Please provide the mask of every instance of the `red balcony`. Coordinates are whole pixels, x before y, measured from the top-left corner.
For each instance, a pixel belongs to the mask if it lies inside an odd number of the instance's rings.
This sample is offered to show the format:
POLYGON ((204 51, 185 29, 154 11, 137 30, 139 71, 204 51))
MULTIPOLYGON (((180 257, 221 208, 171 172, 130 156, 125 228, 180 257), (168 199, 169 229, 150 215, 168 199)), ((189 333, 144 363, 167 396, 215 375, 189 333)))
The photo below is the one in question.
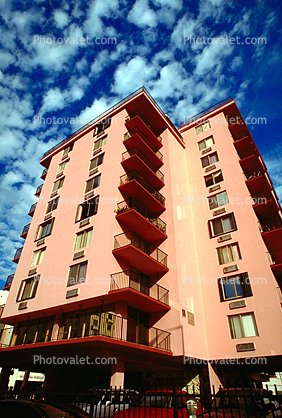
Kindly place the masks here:
POLYGON ((136 111, 126 117, 125 124, 128 130, 133 130, 131 129, 137 128, 145 135, 154 146, 154 147, 158 149, 162 147, 162 139, 149 123, 146 120, 140 112, 136 111))
POLYGON ((20 236, 20 237, 25 239, 29 230, 30 224, 26 225, 24 226, 26 227, 24 227, 22 232, 20 236))
POLYGON ((12 261, 16 263, 18 263, 23 249, 23 247, 22 247, 18 249, 17 249, 13 259, 12 261))
POLYGON ((280 248, 276 250, 273 250, 268 253, 271 265, 271 267, 272 271, 276 278, 281 288, 282 288, 282 254, 281 241, 280 244, 280 248))
POLYGON ((246 128, 245 122, 241 119, 240 120, 238 115, 234 119, 236 118, 238 120, 234 123, 231 123, 228 125, 230 132, 232 135, 235 141, 240 139, 248 135, 248 132, 246 128))
POLYGON ((113 254, 127 262, 130 266, 134 267, 143 273, 150 276, 150 275, 163 274, 168 271, 167 262, 167 254, 144 239, 133 231, 125 231, 127 232, 114 236, 114 247, 113 254))
POLYGON ((42 183, 41 185, 37 187, 35 194, 35 196, 39 197, 38 196, 40 195, 43 185, 42 183))
MULTIPOLYGON (((262 237, 267 247, 270 252, 275 251, 281 248, 282 246, 282 227, 278 228, 273 228, 272 230, 269 226, 265 225, 261 225, 263 231, 262 233, 262 237)), ((281 257, 281 261, 282 263, 282 259, 281 257)))
POLYGON ((255 146, 251 137, 246 130, 244 130, 238 133, 239 134, 232 135, 234 140, 234 145, 238 153, 239 154, 244 152, 248 150, 252 150, 256 147, 255 146))
POLYGON ((246 179, 246 184, 252 196, 253 196, 261 192, 266 190, 270 191, 272 189, 272 185, 268 180, 267 176, 262 174, 258 175, 253 174, 253 175, 248 176, 250 177, 246 179))
POLYGON ((163 164, 163 156, 161 152, 157 150, 157 149, 148 139, 138 128, 134 128, 129 132, 124 133, 124 144, 127 149, 132 149, 130 148, 136 147, 153 163, 155 167, 160 168, 163 164))
POLYGON ((47 173, 48 170, 46 169, 44 169, 41 175, 41 179, 45 180, 47 173))
POLYGON ((151 281, 145 276, 129 270, 116 273, 111 275, 111 285, 109 294, 116 295, 118 300, 123 300, 131 306, 139 307, 142 306, 142 310, 148 312, 153 312, 169 310, 169 291, 161 286, 151 281))
POLYGON ((158 191, 146 180, 136 171, 134 170, 120 177, 120 183, 119 190, 123 193, 130 197, 135 197, 153 213, 162 213, 165 209, 165 197, 158 191))
POLYGON ((164 186, 164 174, 159 170, 157 170, 153 163, 136 147, 130 149, 122 154, 122 165, 127 171, 137 170, 139 174, 146 178, 149 182, 154 188, 159 189, 164 186))
POLYGON ((33 203, 35 204, 31 205, 30 210, 29 209, 28 215, 32 217, 35 211, 35 210, 37 203, 33 203))
POLYGON ((263 174, 264 171, 266 171, 266 168, 262 161, 260 157, 253 153, 253 154, 239 161, 242 168, 248 180, 250 176, 257 176, 263 174))
POLYGON ((166 225, 164 221, 157 217, 151 212, 135 198, 131 198, 117 204, 116 219, 124 224, 129 228, 137 233, 147 240, 151 242, 159 241, 163 240, 167 238, 166 231, 166 225))
POLYGON ((279 222, 279 218, 277 213, 280 209, 277 203, 272 199, 265 202, 261 203, 254 204, 253 207, 260 222, 263 224, 269 225, 271 229, 279 227, 280 225, 281 219, 279 222))

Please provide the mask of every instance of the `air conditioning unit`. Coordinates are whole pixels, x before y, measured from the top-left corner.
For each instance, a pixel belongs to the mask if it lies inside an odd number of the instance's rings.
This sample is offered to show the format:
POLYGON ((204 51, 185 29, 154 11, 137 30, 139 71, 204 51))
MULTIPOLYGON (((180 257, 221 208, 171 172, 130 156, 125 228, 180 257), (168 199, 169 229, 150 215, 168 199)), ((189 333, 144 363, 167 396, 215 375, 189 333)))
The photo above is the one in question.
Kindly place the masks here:
POLYGON ((90 219, 88 218, 80 222, 79 227, 82 227, 89 224, 90 223, 90 219))
POLYGON ((212 147, 210 147, 202 151, 202 154, 204 154, 208 152, 212 151, 212 147))
POLYGON ((92 190, 92 191, 86 194, 85 193, 84 199, 87 200, 92 197, 94 196, 94 190, 92 190))
POLYGON ((237 351, 238 352, 250 351, 254 351, 255 349, 254 343, 246 343, 244 344, 240 344, 236 345, 237 351))
POLYGON ((99 148, 93 151, 93 156, 101 152, 102 151, 102 147, 99 148))
POLYGON ((214 165, 210 165, 212 166, 206 168, 205 171, 206 172, 208 172, 216 168, 216 167, 215 163, 214 165))
POLYGON ((209 192, 212 192, 217 190, 221 188, 221 186, 220 185, 216 185, 214 186, 210 188, 209 187, 209 192))
POLYGON ((68 298, 73 297, 78 295, 78 288, 74 289, 73 289, 66 292, 66 298, 68 298))
POLYGON ((89 171, 89 176, 90 176, 98 172, 98 167, 95 168, 89 171))
POLYGON ((246 303, 245 300, 241 300, 241 301, 232 302, 229 304, 229 308, 232 309, 240 308, 242 307, 246 307, 246 303))
POLYGON ((44 218, 44 222, 45 221, 49 219, 52 218, 52 213, 47 214, 44 218))
POLYGON ((239 270, 239 269, 238 265, 231 265, 233 266, 226 267, 223 269, 223 273, 227 273, 239 270))
POLYGON ((45 239, 43 238, 39 240, 38 239, 36 246, 37 244, 37 247, 45 243, 45 239))
POLYGON ((84 256, 84 251, 82 251, 75 253, 73 256, 73 260, 75 260, 84 256))
POLYGON ((35 274, 37 270, 38 269, 34 268, 28 271, 28 276, 35 274))
POLYGON ((19 302, 18 310, 24 309, 28 307, 28 302, 21 302, 20 304, 19 302))
POLYGON ((232 235, 231 234, 227 234, 225 235, 224 235, 220 237, 219 237, 217 241, 220 242, 222 242, 228 240, 232 238, 232 235))
POLYGON ((226 212, 226 208, 222 208, 213 212, 213 216, 217 216, 218 215, 226 212))

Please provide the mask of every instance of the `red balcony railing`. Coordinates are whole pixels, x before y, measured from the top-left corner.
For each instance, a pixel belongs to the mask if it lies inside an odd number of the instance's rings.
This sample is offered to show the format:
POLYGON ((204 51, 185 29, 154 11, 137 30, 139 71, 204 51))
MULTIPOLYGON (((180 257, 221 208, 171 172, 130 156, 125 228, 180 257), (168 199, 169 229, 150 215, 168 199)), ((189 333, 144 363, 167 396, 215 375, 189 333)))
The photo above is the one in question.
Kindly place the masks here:
POLYGON ((163 163, 163 155, 138 128, 134 128, 126 133, 125 132, 123 141, 125 146, 129 149, 136 146, 153 162, 155 166, 160 167, 163 163))
POLYGON ((151 281, 146 277, 130 270, 117 273, 111 275, 111 281, 110 290, 113 291, 122 289, 129 288, 133 289, 158 301, 163 303, 167 305, 169 304, 169 291, 156 283, 151 281))
POLYGON ((41 175, 41 179, 45 180, 44 179, 46 178, 47 172, 49 170, 45 169, 44 169, 41 175))
POLYGON ((41 192, 43 185, 44 184, 42 184, 38 186, 35 193, 35 196, 39 196, 41 192))
POLYGON ((6 290, 10 287, 14 277, 14 274, 12 274, 8 276, 5 283, 3 290, 6 290))
POLYGON ((158 149, 162 146, 162 139, 161 137, 154 129, 139 111, 136 111, 126 117, 125 123, 129 130, 133 129, 137 127, 138 128, 143 132, 145 136, 149 137, 150 142, 152 142, 154 146, 158 149))
POLYGON ((119 234, 114 237, 114 247, 113 254, 122 258, 132 266, 136 268, 145 274, 151 275, 168 272, 167 263, 167 254, 131 230, 126 232, 119 234))
POLYGON ((23 247, 22 247, 18 249, 17 249, 15 253, 14 257, 12 261, 18 263, 20 257, 23 249, 23 247))
POLYGON ((148 240, 152 242, 160 240, 167 238, 166 233, 166 223, 159 218, 155 215, 145 206, 137 199, 133 197, 126 200, 118 203, 116 213, 117 218, 131 229, 148 240))
POLYGON ((153 163, 135 146, 122 154, 122 164, 124 168, 128 170, 132 170, 136 169, 141 175, 145 177, 149 180, 153 187, 160 188, 164 186, 164 174, 159 170, 157 170, 153 163))
POLYGON ((137 197, 151 210, 156 213, 165 210, 165 197, 157 190, 141 175, 135 170, 134 170, 120 177, 120 190, 123 191, 128 195, 133 197, 137 197), (136 188, 136 184, 141 185, 136 188), (134 188, 133 182, 136 183, 134 188), (139 187, 142 186, 142 188, 139 187))
POLYGON ((32 204, 28 213, 29 216, 33 216, 37 203, 34 203, 33 206, 32 204))
POLYGON ((25 238, 26 238, 28 232, 31 224, 26 224, 28 225, 25 225, 21 234, 20 237, 25 238))

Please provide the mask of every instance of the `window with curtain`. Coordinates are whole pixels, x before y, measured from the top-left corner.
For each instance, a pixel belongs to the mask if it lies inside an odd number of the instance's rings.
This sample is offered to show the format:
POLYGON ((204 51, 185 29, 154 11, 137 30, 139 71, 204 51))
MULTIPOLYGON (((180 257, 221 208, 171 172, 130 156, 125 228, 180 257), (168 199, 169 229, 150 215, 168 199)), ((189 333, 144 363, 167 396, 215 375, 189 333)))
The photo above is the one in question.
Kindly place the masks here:
POLYGON ((86 193, 96 188, 100 185, 101 178, 101 174, 99 174, 99 175, 92 178, 86 182, 86 186, 85 193, 86 193))
POLYGON ((58 205, 59 197, 56 198, 48 202, 47 205, 46 214, 56 209, 58 205))
POLYGON ((59 165, 57 172, 57 175, 62 173, 67 167, 69 163, 69 160, 65 161, 60 164, 59 165))
POLYGON ((93 152, 98 153, 98 151, 101 147, 105 145, 107 141, 107 135, 106 135, 102 137, 101 138, 94 142, 94 145, 93 152))
POLYGON ((233 243, 235 244, 231 244, 218 248, 217 249, 219 263, 220 265, 232 262, 241 259, 240 249, 239 248, 239 244, 237 243, 233 243))
POLYGON ((34 252, 33 255, 30 267, 33 267, 42 263, 43 262, 46 250, 46 248, 42 249, 41 249, 34 252))
POLYGON ((234 215, 232 212, 231 214, 220 217, 217 218, 209 221, 211 236, 212 237, 213 237, 232 231, 237 229, 235 221, 234 215))
POLYGON ((245 338, 253 337, 258 336, 258 332, 255 320, 254 313, 253 312, 249 313, 231 316, 228 317, 231 336, 232 339, 245 338))
POLYGON ((39 225, 36 236, 36 240, 43 238, 51 234, 52 229, 54 221, 54 218, 53 218, 48 221, 43 223, 40 225, 39 225))
POLYGON ((223 191, 223 192, 216 194, 212 196, 208 197, 209 207, 210 209, 214 209, 218 207, 222 206, 228 203, 227 191, 223 191))
POLYGON ((215 152, 206 156, 201 159, 202 166, 203 168, 216 163, 219 159, 218 160, 218 156, 217 152, 215 152))
POLYGON ((62 159, 66 157, 71 150, 72 152, 73 146, 73 142, 72 144, 68 146, 63 150, 62 159))
POLYGON ((23 301, 27 299, 34 298, 36 293, 40 276, 34 276, 22 281, 19 291, 17 299, 17 301, 23 301))
POLYGON ((222 181, 223 181, 223 176, 221 170, 220 170, 216 172, 204 177, 206 186, 207 187, 213 186, 213 185, 218 183, 222 181))
POLYGON ((77 234, 76 235, 75 245, 74 250, 77 250, 87 246, 91 243, 93 228, 86 230, 77 234))
POLYGON ((207 121, 203 123, 198 126, 195 127, 196 133, 197 134, 198 134, 211 128, 210 122, 208 121, 207 121))
POLYGON ((202 150, 211 146, 215 143, 214 140, 213 136, 211 136, 209 137, 204 139, 199 142, 198 141, 198 146, 199 150, 202 150))
POLYGON ((90 164, 89 171, 95 168, 103 163, 104 155, 104 153, 103 153, 91 160, 90 164))
POLYGON ((63 186, 64 180, 64 178, 62 178, 60 179, 55 182, 54 183, 53 185, 52 192, 55 192, 56 191, 63 186))
POLYGON ((84 283, 86 278, 87 262, 88 261, 71 266, 70 269, 69 273, 67 287, 79 284, 84 283))
POLYGON ((97 214, 99 202, 99 196, 95 196, 97 197, 88 200, 79 205, 77 211, 76 218, 76 222, 81 221, 96 214, 97 214))
POLYGON ((247 273, 241 273, 241 274, 220 278, 218 281, 220 293, 221 301, 223 301, 236 298, 252 296, 252 292, 249 278, 247 273))

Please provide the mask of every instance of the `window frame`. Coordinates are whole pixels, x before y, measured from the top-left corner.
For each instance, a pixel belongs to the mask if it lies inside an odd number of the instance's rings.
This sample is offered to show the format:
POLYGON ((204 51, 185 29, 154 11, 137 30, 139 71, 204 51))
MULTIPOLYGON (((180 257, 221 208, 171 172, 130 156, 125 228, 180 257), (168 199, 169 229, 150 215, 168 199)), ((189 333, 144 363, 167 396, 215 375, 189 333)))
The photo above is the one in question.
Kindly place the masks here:
POLYGON ((241 259, 243 259, 242 258, 239 245, 239 243, 237 242, 222 246, 217 248, 217 253, 219 265, 222 265, 237 261, 241 259), (220 255, 220 251, 221 253, 223 248, 227 248, 228 257, 229 259, 228 261, 224 261, 224 257, 223 253, 221 254, 220 255), (234 251, 230 248, 235 246, 237 247, 237 251, 239 258, 234 258, 234 251))
POLYGON ((54 219, 55 218, 52 218, 38 225, 37 230, 35 236, 35 241, 39 240, 51 235, 53 229, 54 219), (40 233, 40 229, 41 227, 43 232, 43 227, 48 224, 52 224, 51 225, 49 233, 43 236, 40 233))
POLYGON ((72 143, 65 148, 64 148, 62 156, 61 160, 62 159, 66 158, 66 157, 70 151, 71 152, 73 150, 73 146, 74 144, 72 141, 72 143))
POLYGON ((98 153, 98 149, 99 150, 107 143, 107 139, 108 135, 106 134, 102 137, 101 137, 94 142, 93 147, 93 153, 98 153), (98 145, 96 147, 96 144, 100 144, 98 145))
POLYGON ((70 159, 66 159, 60 163, 58 167, 57 174, 56 172, 57 176, 58 176, 58 175, 63 173, 66 168, 68 167, 70 159), (61 170, 60 167, 61 167, 63 166, 63 167, 61 170))
POLYGON ((19 289, 16 300, 18 302, 26 301, 35 297, 40 279, 40 275, 37 275, 30 277, 21 281, 19 289), (24 297, 25 292, 27 287, 32 281, 32 284, 28 290, 29 291, 28 296, 24 297))
POLYGON ((94 134, 95 136, 100 135, 107 129, 111 126, 111 124, 112 118, 110 117, 106 118, 103 119, 103 120, 96 124, 95 128, 94 129, 94 134), (106 121, 106 122, 103 121, 107 120, 106 121))
POLYGON ((93 231, 93 227, 84 230, 77 233, 75 237, 74 247, 74 251, 77 251, 90 245, 91 243, 93 231), (81 243, 79 247, 77 249, 76 247, 78 240, 79 236, 80 236, 82 235, 81 243), (91 234, 90 238, 88 238, 88 234, 90 233, 91 234), (87 245, 88 240, 90 240, 90 241, 87 245))
POLYGON ((245 313, 234 315, 229 315, 228 318, 229 327, 231 338, 232 339, 237 339, 259 337, 258 329, 255 317, 254 312, 247 312, 245 313), (242 318, 247 316, 251 316, 252 318, 252 324, 255 331, 255 335, 246 335, 246 331, 244 328, 244 324, 242 318), (235 317, 239 318, 240 332, 241 332, 240 336, 236 336, 236 331, 233 319, 235 317))
POLYGON ((219 161, 219 159, 217 151, 215 151, 201 158, 202 169, 203 168, 209 167, 209 166, 214 164, 219 161), (211 162, 210 160, 210 156, 211 158, 212 156, 216 156, 217 160, 215 162, 211 162), (208 164, 204 165, 203 164, 203 163, 205 159, 208 159, 208 164))
POLYGON ((85 283, 86 279, 86 275, 88 263, 88 261, 82 261, 84 262, 77 263, 69 267, 69 272, 68 276, 67 287, 69 287, 85 283), (84 266, 85 264, 85 271, 84 277, 81 281, 80 274, 81 266, 84 266), (76 277, 71 277, 71 275, 72 269, 76 269, 75 276, 76 277), (75 279, 75 282, 70 284, 70 279, 75 279))
POLYGON ((96 156, 90 160, 89 171, 93 170, 94 169, 103 163, 104 159, 105 153, 103 153, 96 156), (97 163, 96 165, 92 167, 92 164, 96 159, 97 163))
POLYGON ((62 187, 64 183, 65 177, 64 177, 57 179, 53 184, 53 186, 51 192, 52 193, 56 192, 57 191, 62 187), (59 184, 58 187, 55 188, 55 184, 57 183, 59 184))
POLYGON ((196 135, 197 135, 211 128, 210 120, 207 120, 203 122, 202 123, 197 125, 198 126, 195 126, 196 135), (206 126, 208 125, 208 127, 204 127, 206 126))
MULTIPOLYGON (((80 222, 97 214, 98 212, 99 202, 99 198, 100 196, 98 195, 93 198, 86 200, 78 205, 75 220, 75 222, 80 222), (91 205, 93 203, 95 204, 94 213, 83 218, 81 218, 81 217, 83 213, 83 206, 85 206, 87 204, 91 205)), ((89 207, 88 213, 90 212, 90 208, 89 207)))
POLYGON ((47 201, 47 206, 45 214, 47 214, 53 211, 54 210, 56 210, 58 206, 59 196, 55 197, 57 198, 51 199, 48 203, 47 201), (49 206, 50 204, 50 210, 48 210, 49 206), (55 209, 54 207, 55 205, 55 209))
MULTIPOLYGON (((220 169, 213 173, 211 173, 205 176, 204 177, 205 184, 206 188, 212 187, 213 186, 223 181, 224 181, 222 170, 220 169), (208 177, 209 178, 211 178, 213 182, 211 183, 213 184, 207 184, 208 177), (217 181, 215 181, 219 173, 221 174, 221 179, 217 181)), ((220 175, 218 176, 219 178, 220 176, 220 175)))
POLYGON ((101 173, 97 175, 93 177, 86 181, 85 191, 84 193, 86 194, 100 186, 101 182, 101 173), (97 182, 99 183, 95 186, 96 179, 100 179, 97 182), (91 182, 92 184, 91 188, 88 189, 88 185, 90 184, 91 186, 91 182))
POLYGON ((245 273, 241 273, 234 275, 219 278, 218 281, 219 290, 221 302, 228 301, 236 299, 249 297, 253 296, 253 295, 248 274, 247 272, 243 272, 245 273), (228 284, 227 281, 231 279, 231 285, 233 285, 234 289, 234 294, 236 295, 228 297, 226 293, 225 286, 223 285, 228 284), (241 294, 239 296, 237 286, 238 284, 241 290, 241 294), (238 279, 238 281, 235 280, 238 279), (248 283, 247 281, 248 278, 248 283))
POLYGON ((229 203, 228 197, 227 195, 227 191, 225 190, 208 197, 208 202, 210 211, 211 210, 213 210, 217 208, 225 205, 229 203), (226 199, 227 201, 223 203, 219 204, 219 202, 217 196, 218 196, 225 193, 226 199), (214 203, 215 203, 215 197, 216 199, 217 206, 215 206, 211 207, 211 204, 214 203))
POLYGON ((234 212, 231 212, 231 213, 223 215, 224 216, 219 216, 215 218, 208 221, 209 223, 210 234, 211 238, 217 237, 224 234, 229 233, 233 231, 237 230, 237 226, 235 218, 234 212), (230 217, 231 219, 233 224, 233 228, 226 230, 224 230, 224 225, 223 220, 228 218, 230 217), (222 231, 223 232, 215 233, 214 223, 219 221, 220 220, 221 221, 222 231))
POLYGON ((32 268, 41 264, 44 260, 46 249, 48 247, 44 247, 44 248, 39 249, 33 252, 32 259, 30 265, 31 269, 32 268), (34 265, 33 262, 34 258, 37 252, 38 253, 39 253, 37 257, 36 258, 37 261, 34 265), (42 254, 43 252, 43 258, 41 261, 42 254))

